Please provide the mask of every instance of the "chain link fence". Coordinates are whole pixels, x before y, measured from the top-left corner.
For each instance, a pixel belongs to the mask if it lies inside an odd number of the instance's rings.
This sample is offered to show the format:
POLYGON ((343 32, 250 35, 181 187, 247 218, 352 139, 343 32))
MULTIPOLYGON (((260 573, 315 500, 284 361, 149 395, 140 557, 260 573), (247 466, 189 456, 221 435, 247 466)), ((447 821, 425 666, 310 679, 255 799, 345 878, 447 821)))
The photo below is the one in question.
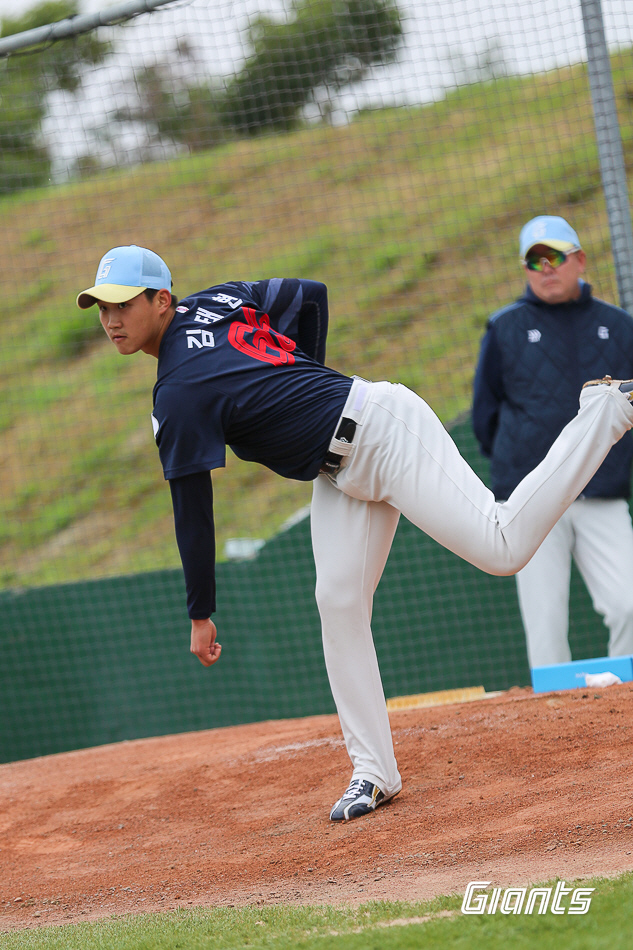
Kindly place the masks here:
MULTIPOLYGON (((550 4, 463 0, 419 4, 408 0, 216 0, 151 4, 125 4, 79 8, 62 0, 55 32, 37 6, 2 16, 0 140, 0 284, 3 290, 0 402, 1 473, 0 575, 6 607, 2 635, 14 659, 4 670, 13 695, 3 715, 20 732, 20 710, 45 688, 66 699, 65 723, 84 716, 46 671, 54 650, 60 683, 78 682, 91 660, 95 609, 99 609, 99 662, 138 671, 107 686, 170 706, 155 690, 167 670, 158 663, 142 674, 147 638, 186 653, 188 634, 168 489, 162 479, 149 418, 156 364, 143 355, 121 360, 104 337, 95 313, 76 310, 74 295, 93 281, 97 262, 107 248, 131 242, 151 247, 170 263, 178 296, 223 280, 296 275, 325 281, 332 301, 328 362, 344 373, 402 381, 428 399, 484 479, 488 473, 474 446, 467 415, 477 351, 488 315, 523 292, 517 237, 523 223, 540 212, 565 216, 580 234, 595 295, 625 303, 631 271, 626 173, 633 161, 633 7, 623 0, 550 4), (116 577, 139 587, 124 611, 112 592, 116 577), (23 658, 38 652, 36 671, 26 675, 23 658), (17 668, 26 685, 15 693, 17 668), (80 30, 58 39, 69 23, 80 30)), ((226 645, 264 642, 282 615, 290 663, 282 686, 271 669, 260 706, 244 703, 244 669, 238 656, 225 676, 225 711, 206 710, 190 727, 331 709, 322 671, 306 516, 311 486, 283 480, 234 458, 215 477, 220 560, 219 621, 226 645), (305 606, 286 618, 293 596, 305 606), (283 541, 284 560, 271 555, 283 541)), ((513 582, 486 578, 403 526, 392 570, 376 595, 376 638, 391 694, 480 683, 494 689, 529 680, 513 582)), ((572 632, 577 656, 604 653, 607 632, 578 591, 572 632)), ((169 714, 142 725, 137 713, 107 732, 107 740, 189 725, 169 714)), ((211 692, 209 674, 187 665, 166 691, 171 696, 194 687, 211 692)), ((54 722, 42 753, 100 740, 98 736, 56 732, 54 722)), ((28 741, 4 753, 10 758, 33 752, 28 741)))

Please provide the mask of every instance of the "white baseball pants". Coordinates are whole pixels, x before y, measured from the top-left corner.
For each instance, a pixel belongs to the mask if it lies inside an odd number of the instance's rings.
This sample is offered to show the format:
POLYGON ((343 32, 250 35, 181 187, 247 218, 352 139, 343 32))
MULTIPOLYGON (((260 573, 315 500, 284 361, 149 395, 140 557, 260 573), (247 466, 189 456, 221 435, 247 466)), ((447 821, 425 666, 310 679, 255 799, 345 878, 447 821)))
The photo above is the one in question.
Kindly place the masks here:
POLYGON ((439 543, 486 572, 501 575, 514 574, 526 564, 557 520, 586 485, 614 443, 633 425, 633 406, 615 386, 595 386, 582 390, 579 413, 565 428, 541 464, 522 481, 506 502, 500 504, 467 464, 436 415, 422 399, 404 387, 386 382, 370 383, 356 379, 342 415, 358 422, 353 448, 332 440, 331 452, 349 453, 345 465, 334 479, 322 474, 315 479, 311 517, 313 547, 317 573, 316 598, 321 618, 326 666, 355 778, 371 779, 387 796, 395 793, 401 786, 371 629, 373 596, 389 554, 400 512, 439 543))
POLYGON ((628 503, 623 499, 581 499, 573 502, 547 536, 531 560, 516 576, 519 603, 525 632, 530 667, 570 662, 571 654, 568 640, 570 582, 572 557, 589 591, 595 611, 602 615, 610 633, 608 651, 610 656, 633 655, 633 585, 631 581, 631 566, 633 562, 633 529, 628 503))

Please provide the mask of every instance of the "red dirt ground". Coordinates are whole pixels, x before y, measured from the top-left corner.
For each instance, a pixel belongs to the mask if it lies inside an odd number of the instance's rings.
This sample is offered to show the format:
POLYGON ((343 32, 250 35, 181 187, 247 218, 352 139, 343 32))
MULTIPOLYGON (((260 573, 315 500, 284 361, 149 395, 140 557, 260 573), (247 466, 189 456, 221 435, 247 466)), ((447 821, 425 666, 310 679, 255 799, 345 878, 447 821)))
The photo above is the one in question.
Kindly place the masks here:
POLYGON ((0 765, 0 932, 122 914, 187 907, 282 903, 358 903, 374 899, 423 900, 442 893, 462 893, 470 880, 489 880, 496 886, 522 885, 559 877, 569 880, 596 875, 606 876, 633 869, 633 684, 539 695, 522 688, 475 702, 393 712, 391 720, 404 787, 400 796, 368 817, 340 825, 329 822, 329 808, 345 788, 351 771, 335 716, 255 724, 119 744, 0 765))

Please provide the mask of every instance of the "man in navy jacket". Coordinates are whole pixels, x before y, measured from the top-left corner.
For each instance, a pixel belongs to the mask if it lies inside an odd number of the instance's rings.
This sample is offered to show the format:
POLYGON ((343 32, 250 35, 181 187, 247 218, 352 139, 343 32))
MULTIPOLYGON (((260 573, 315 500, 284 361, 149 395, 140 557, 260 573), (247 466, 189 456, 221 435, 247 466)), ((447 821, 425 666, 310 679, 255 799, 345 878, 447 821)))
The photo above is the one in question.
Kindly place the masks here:
MULTIPOLYGON (((577 392, 582 380, 597 376, 629 377, 633 372, 633 320, 627 312, 593 297, 591 286, 582 279, 587 261, 576 233, 562 217, 538 216, 526 224, 520 234, 520 254, 528 284, 524 294, 517 301, 491 316, 482 343, 474 384, 473 425, 482 453, 491 460, 492 487, 497 500, 507 499, 521 479, 541 461, 560 432, 576 412, 577 392)), ((602 615, 609 630, 609 655, 633 654, 633 587, 629 577, 633 554, 633 529, 628 505, 633 454, 633 443, 628 433, 613 448, 583 492, 554 527, 530 562, 516 575, 519 601, 531 667, 568 662, 571 658, 568 640, 570 571, 573 557, 589 591, 596 611, 602 615)))

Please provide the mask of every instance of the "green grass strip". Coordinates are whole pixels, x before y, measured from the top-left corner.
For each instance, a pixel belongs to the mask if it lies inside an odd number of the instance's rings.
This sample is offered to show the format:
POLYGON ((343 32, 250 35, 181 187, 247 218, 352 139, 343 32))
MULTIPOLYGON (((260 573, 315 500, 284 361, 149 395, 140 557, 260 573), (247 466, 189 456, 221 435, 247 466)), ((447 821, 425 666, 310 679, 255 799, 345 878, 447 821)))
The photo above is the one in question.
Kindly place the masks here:
MULTIPOLYGON (((473 950, 484 946, 488 950, 533 950, 629 950, 632 943, 633 872, 617 878, 575 882, 572 887, 595 888, 586 915, 524 914, 500 913, 471 916, 461 913, 462 896, 443 897, 422 903, 372 902, 356 908, 321 906, 274 906, 185 910, 168 913, 108 918, 95 922, 2 934, 2 950, 212 950, 259 950, 400 950, 473 950)), ((569 908, 568 897, 560 905, 569 908)))

